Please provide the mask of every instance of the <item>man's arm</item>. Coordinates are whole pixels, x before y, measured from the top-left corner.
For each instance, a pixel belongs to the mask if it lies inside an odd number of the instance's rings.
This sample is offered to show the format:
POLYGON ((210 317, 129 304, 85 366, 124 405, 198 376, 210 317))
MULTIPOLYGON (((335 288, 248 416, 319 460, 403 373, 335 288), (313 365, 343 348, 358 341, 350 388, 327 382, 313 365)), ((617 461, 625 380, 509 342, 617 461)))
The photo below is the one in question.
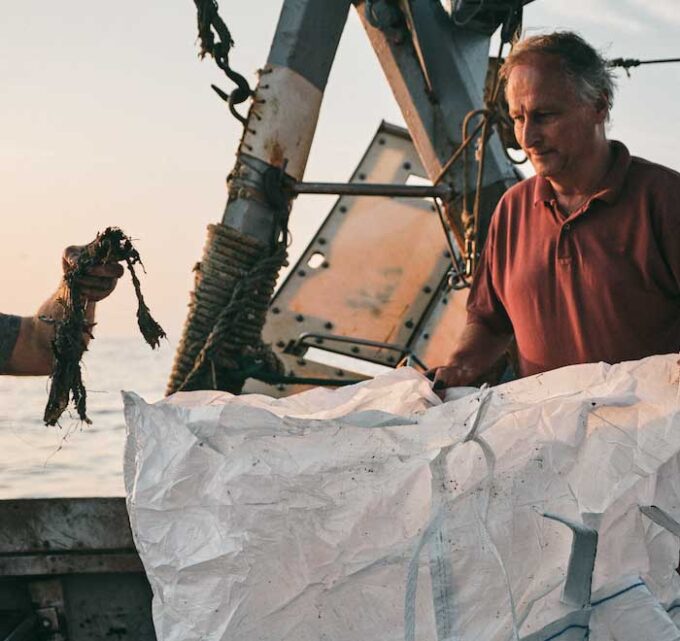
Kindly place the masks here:
MULTIPOLYGON (((63 281, 56 292, 42 304, 34 316, 22 318, 16 342, 9 358, 2 368, 2 373, 14 375, 47 375, 52 372, 53 360, 52 345, 55 329, 53 324, 40 318, 59 320, 63 319, 63 307, 59 300, 67 293, 63 281)), ((122 266, 116 263, 94 266, 78 281, 82 295, 87 300, 86 317, 88 323, 94 323, 95 303, 109 295, 114 289, 118 280, 124 271, 122 266)), ((77 263, 78 257, 83 248, 75 245, 65 249, 62 259, 62 265, 64 272, 77 263)), ((83 340, 86 345, 89 340, 89 336, 84 334, 83 340)))
POLYGON ((488 372, 503 354, 512 340, 512 334, 495 334, 482 323, 469 323, 465 328, 457 344, 446 365, 433 368, 428 372, 433 376, 435 391, 450 387, 467 386, 474 384, 481 376, 488 372))

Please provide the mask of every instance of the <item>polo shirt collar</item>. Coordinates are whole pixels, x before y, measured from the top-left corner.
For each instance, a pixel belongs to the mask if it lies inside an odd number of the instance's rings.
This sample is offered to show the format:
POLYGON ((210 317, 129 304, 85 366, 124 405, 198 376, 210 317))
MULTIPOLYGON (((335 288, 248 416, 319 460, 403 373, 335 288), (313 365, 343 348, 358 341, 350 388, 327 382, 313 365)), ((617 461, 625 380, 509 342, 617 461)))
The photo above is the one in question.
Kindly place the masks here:
MULTIPOLYGON (((589 202, 596 199, 602 200, 610 204, 614 203, 620 194, 631 162, 631 156, 626 146, 618 141, 612 140, 609 145, 614 155, 613 165, 603 179, 598 189, 589 200, 589 202)), ((540 202, 548 204, 556 200, 553 188, 547 179, 536 175, 534 190, 534 206, 540 202)))

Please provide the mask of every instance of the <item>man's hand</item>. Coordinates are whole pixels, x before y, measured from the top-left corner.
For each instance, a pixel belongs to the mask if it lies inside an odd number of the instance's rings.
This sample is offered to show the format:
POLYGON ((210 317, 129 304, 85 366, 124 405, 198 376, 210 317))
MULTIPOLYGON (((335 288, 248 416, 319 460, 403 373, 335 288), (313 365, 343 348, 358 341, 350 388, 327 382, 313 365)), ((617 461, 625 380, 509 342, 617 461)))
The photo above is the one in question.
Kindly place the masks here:
POLYGON ((461 387, 473 385, 481 374, 469 365, 464 363, 453 363, 448 365, 432 368, 424 374, 433 381, 433 388, 436 392, 443 391, 447 388, 452 387, 461 387))
MULTIPOLYGON (((12 353, 5 366, 3 373, 17 375, 45 375, 51 373, 53 364, 52 342, 54 338, 54 325, 49 319, 60 320, 63 316, 63 300, 65 284, 62 279, 60 287, 38 310, 34 316, 22 318, 18 337, 12 353)), ((124 272, 124 268, 119 263, 109 263, 92 267, 76 281, 79 287, 81 295, 88 303, 85 313, 87 322, 91 328, 94 323, 95 303, 110 295, 124 272)), ((62 256, 62 267, 64 274, 77 265, 79 256, 86 250, 86 246, 70 246, 65 249, 62 256)), ((83 334, 85 344, 91 338, 91 334, 83 334)))
MULTIPOLYGON (((89 301, 96 302, 105 298, 111 294, 115 288, 119 278, 124 274, 124 267, 118 263, 108 263, 106 264, 90 267, 84 275, 79 277, 76 281, 80 289, 81 295, 89 301)), ((64 251, 62 258, 62 268, 65 273, 76 266, 80 255, 84 251, 86 246, 69 246, 64 251)))
POLYGON ((426 372, 426 376, 434 381, 433 388, 440 398, 444 398, 446 388, 476 385, 481 377, 489 371, 502 355, 510 343, 513 335, 498 335, 493 333, 482 324, 468 324, 462 332, 455 350, 445 365, 432 368, 426 372))

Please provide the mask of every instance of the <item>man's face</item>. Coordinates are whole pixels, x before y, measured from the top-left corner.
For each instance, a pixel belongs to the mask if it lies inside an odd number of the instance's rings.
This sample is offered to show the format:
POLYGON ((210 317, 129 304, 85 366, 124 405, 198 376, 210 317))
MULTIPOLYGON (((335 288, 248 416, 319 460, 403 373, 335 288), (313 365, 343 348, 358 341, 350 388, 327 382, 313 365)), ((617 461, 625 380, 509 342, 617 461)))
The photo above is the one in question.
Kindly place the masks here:
POLYGON ((567 182, 579 176, 601 138, 601 127, 606 117, 604 104, 599 108, 583 99, 577 92, 570 78, 566 76, 555 59, 545 56, 535 56, 525 63, 513 68, 508 79, 506 94, 517 140, 529 158, 537 174, 557 182, 567 182))

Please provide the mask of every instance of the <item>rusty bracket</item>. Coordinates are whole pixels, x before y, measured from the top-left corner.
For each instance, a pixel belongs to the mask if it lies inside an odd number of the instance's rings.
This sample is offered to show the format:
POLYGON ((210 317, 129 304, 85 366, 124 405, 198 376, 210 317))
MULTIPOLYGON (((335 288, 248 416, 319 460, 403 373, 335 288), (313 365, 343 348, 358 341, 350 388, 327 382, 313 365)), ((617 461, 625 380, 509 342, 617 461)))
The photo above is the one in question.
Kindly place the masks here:
POLYGON ((32 581, 29 588, 34 606, 34 611, 37 618, 37 626, 41 631, 41 639, 48 641, 67 641, 65 626, 65 604, 63 588, 60 580, 55 578, 32 581))

